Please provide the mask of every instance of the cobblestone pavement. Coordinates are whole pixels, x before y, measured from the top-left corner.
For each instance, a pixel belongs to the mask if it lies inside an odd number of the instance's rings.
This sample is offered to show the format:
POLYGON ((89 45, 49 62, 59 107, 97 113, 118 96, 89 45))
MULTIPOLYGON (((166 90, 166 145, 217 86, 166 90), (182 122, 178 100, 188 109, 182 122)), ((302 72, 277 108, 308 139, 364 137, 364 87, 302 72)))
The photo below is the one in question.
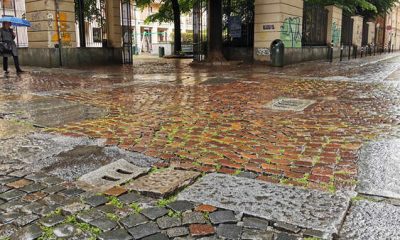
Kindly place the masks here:
MULTIPOLYGON (((400 137, 400 55, 392 54, 334 63, 314 62, 274 69, 263 66, 238 65, 221 68, 192 67, 187 60, 150 60, 138 61, 132 66, 85 69, 33 69, 20 76, 11 75, 0 78, 0 239, 272 239, 329 239, 333 237, 345 239, 365 239, 365 229, 383 222, 374 209, 389 206, 399 213, 397 200, 384 198, 372 201, 366 194, 355 197, 355 187, 357 183, 359 152, 364 143, 400 137), (207 204, 201 198, 177 201, 175 196, 181 189, 190 188, 200 178, 211 173, 247 179, 249 185, 270 182, 263 187, 286 185, 295 186, 293 192, 303 191, 306 199, 319 192, 327 199, 343 195, 336 205, 320 203, 321 209, 305 210, 304 204, 292 204, 296 197, 283 200, 294 216, 309 219, 323 219, 322 213, 328 211, 339 212, 332 221, 335 225, 327 230, 316 223, 297 224, 302 220, 291 222, 285 212, 259 216, 251 211, 240 211, 231 204, 241 205, 225 196, 216 207, 207 204), (367 221, 358 221, 364 216, 375 216, 367 221), (344 214, 349 205, 350 211, 344 220, 344 214), (339 223, 344 222, 344 229, 341 233, 339 223)), ((397 229, 400 225, 398 218, 393 218, 388 227, 397 229)), ((376 239, 385 239, 384 231, 379 231, 376 239)), ((210 198, 219 199, 217 190, 210 198)), ((367 161, 362 169, 367 169, 371 161, 367 161)), ((274 197, 270 204, 280 204, 274 197)), ((252 196, 260 203, 265 200, 252 196)), ((397 162, 393 157, 386 162, 397 162)), ((284 191, 276 196, 285 196, 284 191)))

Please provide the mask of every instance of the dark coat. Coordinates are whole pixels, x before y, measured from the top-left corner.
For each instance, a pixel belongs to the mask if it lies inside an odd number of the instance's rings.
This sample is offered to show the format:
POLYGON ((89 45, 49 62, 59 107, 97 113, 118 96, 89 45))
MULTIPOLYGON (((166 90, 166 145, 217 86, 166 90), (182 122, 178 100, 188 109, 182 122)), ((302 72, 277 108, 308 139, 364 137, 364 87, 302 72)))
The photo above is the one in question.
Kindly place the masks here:
MULTIPOLYGON (((14 40, 15 38, 14 34, 12 29, 8 29, 0 28, 0 41, 9 42, 12 44, 12 53, 14 56, 18 56, 18 50, 14 40)), ((9 57, 12 55, 10 54, 3 54, 3 57, 9 57)))

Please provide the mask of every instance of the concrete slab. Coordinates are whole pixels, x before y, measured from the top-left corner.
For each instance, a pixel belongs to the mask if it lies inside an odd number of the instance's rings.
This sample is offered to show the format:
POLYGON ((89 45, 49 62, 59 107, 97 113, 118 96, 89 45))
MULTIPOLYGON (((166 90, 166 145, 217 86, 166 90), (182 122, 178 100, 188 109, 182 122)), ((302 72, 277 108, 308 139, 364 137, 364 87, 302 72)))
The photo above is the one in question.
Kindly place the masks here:
POLYGON ((400 239, 400 207, 391 205, 386 203, 365 201, 356 201, 353 206, 352 206, 340 233, 340 239, 364 240, 367 239, 400 239))
POLYGON ((265 106, 268 108, 273 110, 290 111, 303 111, 308 107, 317 102, 314 100, 305 99, 287 98, 279 98, 273 100, 265 106))
POLYGON ((400 198, 400 150, 400 140, 386 140, 388 141, 383 141, 371 143, 364 146, 361 151, 359 161, 359 173, 357 191, 365 194, 396 198, 400 198))
POLYGON ((125 160, 121 159, 116 161, 84 175, 78 179, 77 184, 80 187, 88 191, 103 192, 115 186, 118 186, 149 171, 150 168, 144 168, 133 165, 125 160))
POLYGON ((190 171, 186 171, 170 169, 167 169, 160 172, 158 172, 144 176, 134 181, 128 185, 129 189, 133 190, 153 196, 158 197, 165 196, 174 192, 179 189, 188 185, 194 181, 201 173, 190 171))
POLYGON ((272 221, 281 222, 298 226, 304 228, 322 231, 329 235, 338 233, 339 227, 344 218, 350 201, 349 197, 334 195, 324 192, 293 187, 276 185, 269 183, 256 180, 214 173, 206 176, 188 188, 178 195, 178 200, 186 200, 205 204, 209 204, 221 208, 240 212, 272 221))

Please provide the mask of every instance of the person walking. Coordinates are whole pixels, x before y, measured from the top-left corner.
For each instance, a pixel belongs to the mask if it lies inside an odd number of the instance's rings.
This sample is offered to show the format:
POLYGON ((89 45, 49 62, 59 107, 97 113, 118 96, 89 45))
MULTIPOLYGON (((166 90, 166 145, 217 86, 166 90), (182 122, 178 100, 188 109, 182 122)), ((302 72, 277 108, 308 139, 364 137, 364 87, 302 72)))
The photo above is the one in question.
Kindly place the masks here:
POLYGON ((16 37, 16 35, 11 27, 11 22, 3 22, 2 24, 2 28, 0 28, 0 41, 11 45, 11 53, 3 53, 3 69, 5 73, 9 73, 8 70, 8 57, 12 56, 14 60, 14 63, 16 70, 17 73, 22 73, 23 71, 20 67, 18 56, 18 50, 14 40, 16 37))

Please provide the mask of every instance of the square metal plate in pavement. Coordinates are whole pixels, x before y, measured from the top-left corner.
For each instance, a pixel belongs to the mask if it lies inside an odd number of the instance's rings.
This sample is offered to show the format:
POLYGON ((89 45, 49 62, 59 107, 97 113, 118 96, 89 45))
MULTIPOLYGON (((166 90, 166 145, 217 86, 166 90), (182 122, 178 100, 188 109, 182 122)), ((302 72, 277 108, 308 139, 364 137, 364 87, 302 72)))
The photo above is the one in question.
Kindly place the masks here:
POLYGON ((150 195, 156 197, 162 197, 171 194, 176 191, 192 183, 196 178, 200 176, 200 173, 191 171, 187 171, 170 169, 167 169, 162 171, 147 175, 137 179, 128 185, 129 189, 133 190, 150 195))
POLYGON ((149 168, 144 168, 136 166, 122 159, 104 166, 96 170, 86 174, 79 178, 77 182, 78 186, 88 191, 99 192, 103 192, 115 186, 118 186, 149 171, 149 168))
POLYGON ((279 98, 273 100, 265 106, 268 108, 273 110, 290 111, 303 111, 308 107, 317 102, 314 100, 305 99, 287 98, 279 98))

